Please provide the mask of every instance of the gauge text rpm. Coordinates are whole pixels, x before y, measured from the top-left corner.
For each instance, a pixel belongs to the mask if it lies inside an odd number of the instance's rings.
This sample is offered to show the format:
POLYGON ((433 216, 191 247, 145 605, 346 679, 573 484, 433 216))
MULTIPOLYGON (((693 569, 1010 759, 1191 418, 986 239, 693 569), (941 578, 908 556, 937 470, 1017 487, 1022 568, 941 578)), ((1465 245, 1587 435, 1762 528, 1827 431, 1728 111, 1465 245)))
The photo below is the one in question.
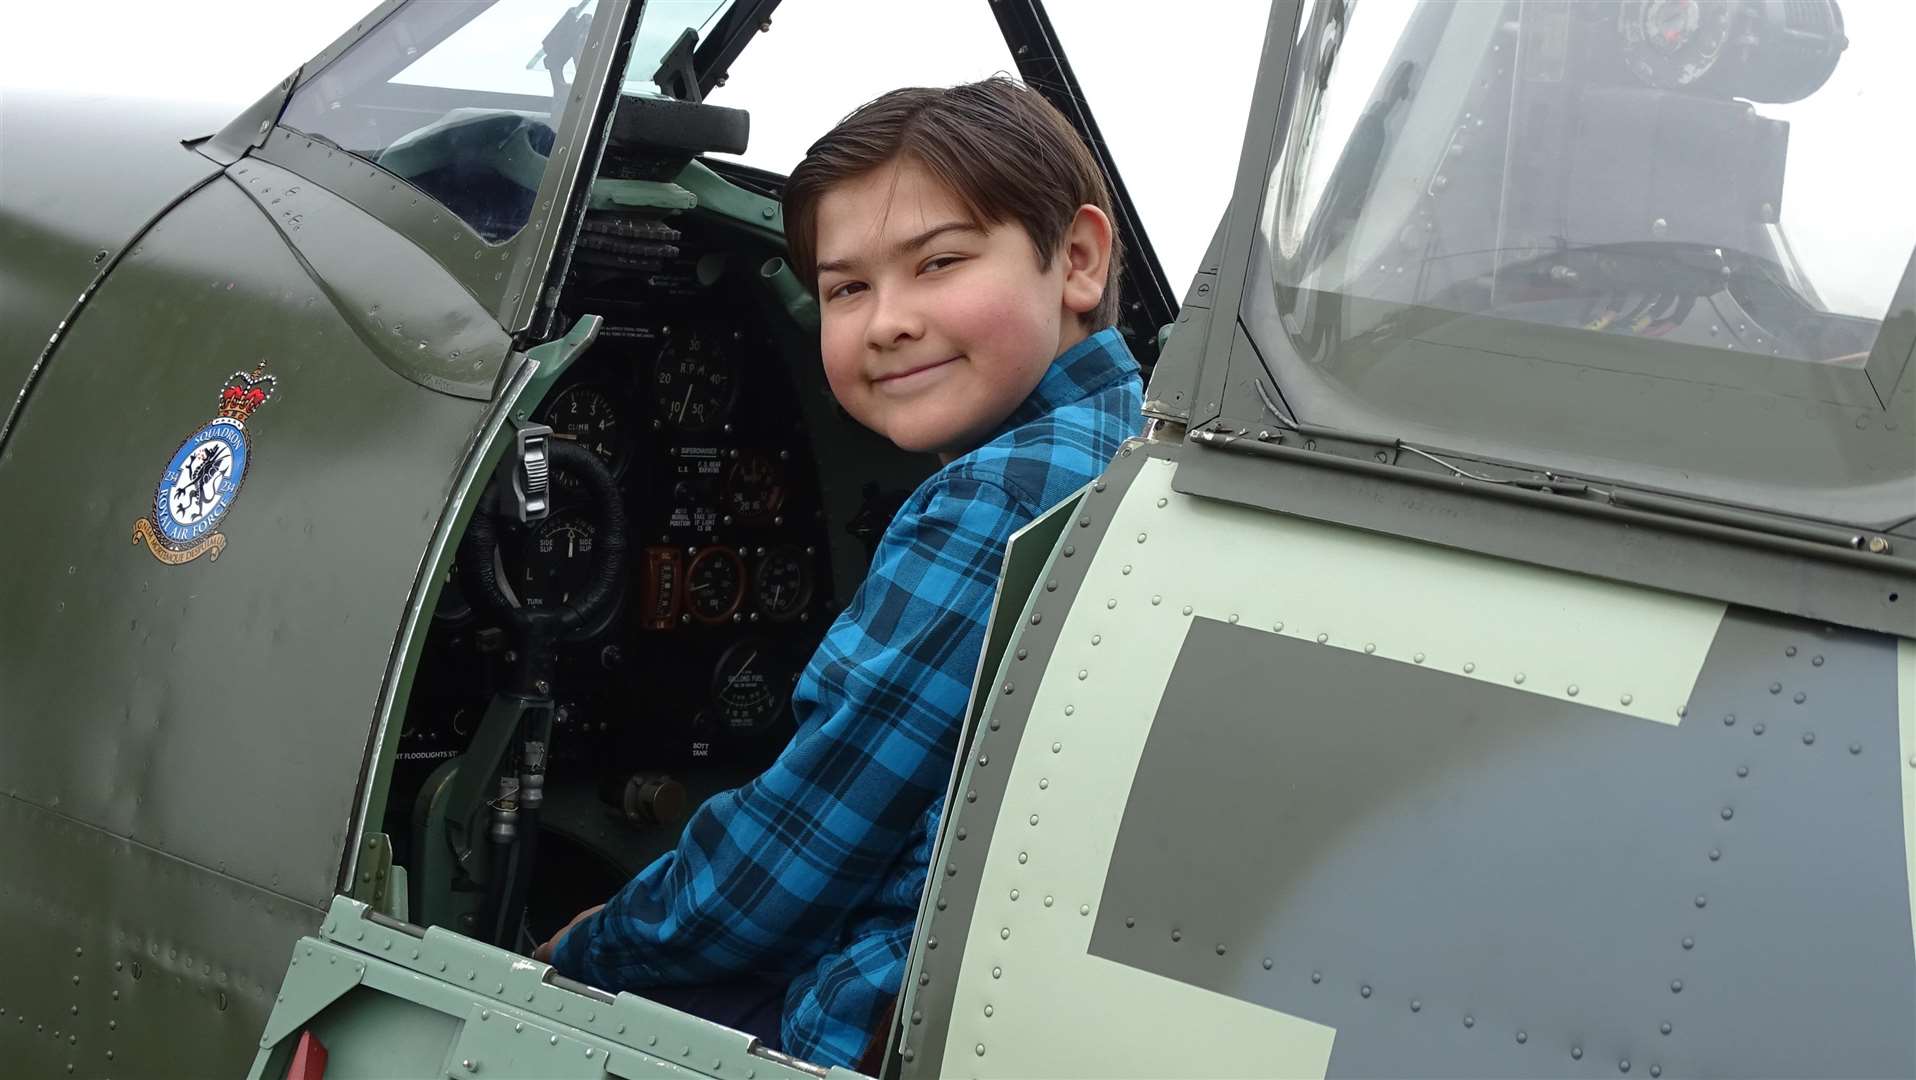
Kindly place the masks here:
POLYGON ((660 351, 654 373, 655 414, 662 425, 688 432, 704 431, 717 427, 729 417, 738 389, 732 360, 718 337, 694 332, 681 339, 669 340, 660 351))

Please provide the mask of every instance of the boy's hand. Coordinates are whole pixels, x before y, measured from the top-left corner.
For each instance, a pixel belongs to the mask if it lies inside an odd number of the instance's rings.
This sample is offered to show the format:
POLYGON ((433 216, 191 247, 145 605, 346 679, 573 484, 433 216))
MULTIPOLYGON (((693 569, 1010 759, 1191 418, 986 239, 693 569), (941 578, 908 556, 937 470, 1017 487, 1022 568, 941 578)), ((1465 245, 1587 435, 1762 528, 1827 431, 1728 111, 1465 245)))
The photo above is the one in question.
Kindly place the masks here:
POLYGON ((532 953, 533 960, 550 964, 552 955, 559 941, 580 922, 602 910, 606 904, 599 904, 580 912, 546 942, 538 946, 532 953))

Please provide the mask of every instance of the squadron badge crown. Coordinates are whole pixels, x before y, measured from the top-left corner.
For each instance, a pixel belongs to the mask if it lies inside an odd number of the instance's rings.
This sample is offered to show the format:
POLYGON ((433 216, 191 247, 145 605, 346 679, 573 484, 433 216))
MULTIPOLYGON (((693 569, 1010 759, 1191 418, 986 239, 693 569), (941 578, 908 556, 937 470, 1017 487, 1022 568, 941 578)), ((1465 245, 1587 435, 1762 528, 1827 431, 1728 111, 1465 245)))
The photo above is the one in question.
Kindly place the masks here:
POLYGON ((219 395, 216 417, 188 436, 170 458, 156 486, 150 512, 133 523, 132 540, 144 543, 156 559, 173 566, 189 562, 204 554, 215 561, 225 546, 225 537, 215 530, 236 500, 250 456, 250 438, 244 424, 254 411, 274 397, 277 379, 264 373, 264 360, 251 373, 235 372, 225 383, 219 395))

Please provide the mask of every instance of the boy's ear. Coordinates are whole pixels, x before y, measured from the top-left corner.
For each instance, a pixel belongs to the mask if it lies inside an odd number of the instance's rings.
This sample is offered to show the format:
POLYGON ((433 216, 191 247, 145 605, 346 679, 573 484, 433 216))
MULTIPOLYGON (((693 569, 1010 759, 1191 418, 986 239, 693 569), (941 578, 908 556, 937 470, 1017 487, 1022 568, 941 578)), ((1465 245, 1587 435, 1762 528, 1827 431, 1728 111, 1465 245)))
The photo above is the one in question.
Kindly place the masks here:
POLYGON ((1107 215, 1095 205, 1081 205, 1064 234, 1060 252, 1065 270, 1062 304, 1066 309, 1079 316, 1087 315, 1098 307, 1108 283, 1113 242, 1113 227, 1107 215))

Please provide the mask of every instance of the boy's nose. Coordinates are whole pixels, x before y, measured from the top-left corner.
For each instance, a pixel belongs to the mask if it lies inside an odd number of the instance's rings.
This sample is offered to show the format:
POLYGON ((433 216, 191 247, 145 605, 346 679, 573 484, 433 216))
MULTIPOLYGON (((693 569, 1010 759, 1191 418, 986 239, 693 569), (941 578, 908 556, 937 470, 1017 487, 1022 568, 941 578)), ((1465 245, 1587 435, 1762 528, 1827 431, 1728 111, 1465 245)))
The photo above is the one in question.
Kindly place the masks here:
POLYGON ((881 294, 876 296, 871 318, 867 326, 867 342, 873 349, 882 351, 919 338, 923 332, 923 321, 914 306, 894 294, 889 298, 881 294))

